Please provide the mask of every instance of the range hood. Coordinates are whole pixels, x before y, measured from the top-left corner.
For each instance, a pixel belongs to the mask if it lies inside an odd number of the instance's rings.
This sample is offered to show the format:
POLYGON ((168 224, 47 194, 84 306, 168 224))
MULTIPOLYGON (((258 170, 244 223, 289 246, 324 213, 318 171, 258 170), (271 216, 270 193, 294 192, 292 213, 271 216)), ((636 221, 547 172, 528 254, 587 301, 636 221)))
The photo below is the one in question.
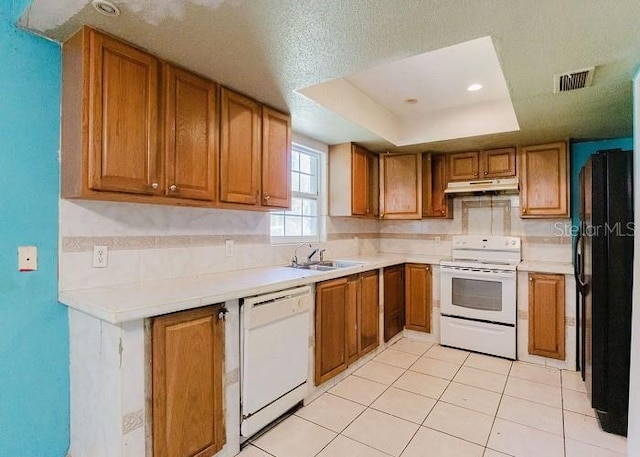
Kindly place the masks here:
POLYGON ((502 192, 507 193, 517 193, 519 189, 519 180, 516 176, 509 178, 493 179, 458 182, 450 182, 444 192, 447 194, 462 193, 502 192))

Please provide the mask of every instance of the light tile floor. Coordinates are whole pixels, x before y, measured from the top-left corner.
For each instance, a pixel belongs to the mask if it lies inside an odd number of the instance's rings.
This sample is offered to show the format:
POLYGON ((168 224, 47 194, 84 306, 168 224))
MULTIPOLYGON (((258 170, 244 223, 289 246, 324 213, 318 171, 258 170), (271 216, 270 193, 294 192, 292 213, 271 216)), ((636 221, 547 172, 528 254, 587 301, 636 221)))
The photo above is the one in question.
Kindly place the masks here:
POLYGON ((238 457, 380 457, 391 456, 414 457, 623 457, 626 453, 626 438, 600 431, 594 412, 589 405, 584 384, 578 373, 486 356, 403 338, 332 388, 263 435, 255 439, 240 453, 238 457))

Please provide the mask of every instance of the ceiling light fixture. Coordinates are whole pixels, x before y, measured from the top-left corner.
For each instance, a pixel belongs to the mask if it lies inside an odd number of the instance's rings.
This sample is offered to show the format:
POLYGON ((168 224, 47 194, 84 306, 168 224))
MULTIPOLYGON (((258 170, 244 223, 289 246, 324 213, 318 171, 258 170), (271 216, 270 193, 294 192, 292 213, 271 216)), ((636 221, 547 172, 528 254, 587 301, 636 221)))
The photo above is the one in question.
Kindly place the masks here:
POLYGON ((414 98, 408 98, 403 101, 407 104, 417 104, 418 102, 418 100, 414 98))
POLYGON ((92 5, 96 11, 103 15, 112 17, 120 15, 120 10, 117 6, 110 2, 106 0, 93 0, 92 5))
POLYGON ((467 89, 468 91, 472 92, 481 90, 483 86, 482 85, 478 83, 474 83, 474 84, 469 85, 467 89))

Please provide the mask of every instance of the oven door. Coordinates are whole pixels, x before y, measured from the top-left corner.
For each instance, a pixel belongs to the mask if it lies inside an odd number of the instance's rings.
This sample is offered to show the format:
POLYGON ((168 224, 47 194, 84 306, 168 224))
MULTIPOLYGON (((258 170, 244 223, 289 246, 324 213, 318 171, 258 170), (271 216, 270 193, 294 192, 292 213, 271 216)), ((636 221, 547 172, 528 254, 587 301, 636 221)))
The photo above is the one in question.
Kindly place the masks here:
POLYGON ((488 269, 473 269, 450 266, 441 266, 441 314, 450 316, 467 318, 512 325, 516 323, 516 271, 488 269))

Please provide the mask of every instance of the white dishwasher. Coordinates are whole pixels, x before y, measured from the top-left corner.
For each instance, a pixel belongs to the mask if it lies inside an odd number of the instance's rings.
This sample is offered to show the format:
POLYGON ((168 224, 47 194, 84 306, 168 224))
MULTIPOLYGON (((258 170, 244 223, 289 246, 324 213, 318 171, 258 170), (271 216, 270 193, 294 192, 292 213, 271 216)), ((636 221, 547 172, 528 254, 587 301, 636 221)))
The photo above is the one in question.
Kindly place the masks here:
POLYGON ((307 286, 244 299, 241 308, 241 437, 249 437, 280 416, 301 401, 307 393, 310 313, 311 307, 311 288, 307 286))

